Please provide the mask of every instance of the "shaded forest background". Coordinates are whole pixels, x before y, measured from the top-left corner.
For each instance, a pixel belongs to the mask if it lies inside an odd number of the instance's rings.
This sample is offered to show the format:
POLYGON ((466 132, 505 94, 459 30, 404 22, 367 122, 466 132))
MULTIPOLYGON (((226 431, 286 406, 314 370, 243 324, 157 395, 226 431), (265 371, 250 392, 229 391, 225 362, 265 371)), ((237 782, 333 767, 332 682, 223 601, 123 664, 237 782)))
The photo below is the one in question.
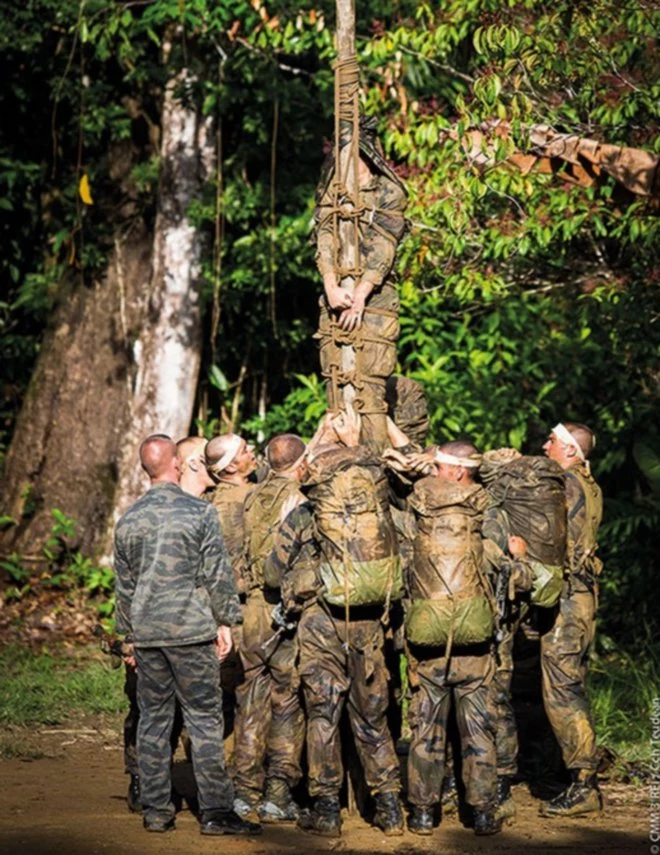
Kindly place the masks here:
MULTIPOLYGON (((30 596, 36 579, 105 599, 112 576, 93 556, 103 553, 121 479, 122 439, 149 427, 149 398, 139 403, 138 377, 158 305, 151 300, 159 262, 157 237, 169 221, 193 226, 199 263, 171 323, 192 324, 185 344, 191 369, 189 430, 210 435, 233 428, 260 441, 281 429, 309 435, 325 407, 314 340, 320 284, 310 238, 314 188, 332 132, 334 2, 216 2, 209 0, 35 0, 6 6, 0 36, 4 69, 0 142, 0 224, 2 236, 0 318, 0 450, 4 458, 2 560, 9 599, 30 596), (175 139, 172 163, 164 153, 166 104, 197 124, 190 157, 171 170, 184 145, 175 139)), ((603 174, 581 187, 558 162, 554 174, 522 173, 506 164, 512 151, 529 152, 534 125, 660 153, 658 35, 660 15, 654 2, 471 0, 438 2, 357 2, 364 112, 378 117, 385 150, 409 189, 411 227, 396 262, 402 305, 400 370, 423 383, 429 399, 433 441, 469 435, 484 449, 510 444, 533 454, 558 419, 584 420, 598 433, 593 468, 607 498, 600 545, 604 564, 600 650, 622 646, 649 654, 659 630, 656 585, 660 532, 660 337, 658 199, 634 195, 603 174), (490 162, 481 167, 466 152, 467 134, 479 126, 484 131, 490 162)))

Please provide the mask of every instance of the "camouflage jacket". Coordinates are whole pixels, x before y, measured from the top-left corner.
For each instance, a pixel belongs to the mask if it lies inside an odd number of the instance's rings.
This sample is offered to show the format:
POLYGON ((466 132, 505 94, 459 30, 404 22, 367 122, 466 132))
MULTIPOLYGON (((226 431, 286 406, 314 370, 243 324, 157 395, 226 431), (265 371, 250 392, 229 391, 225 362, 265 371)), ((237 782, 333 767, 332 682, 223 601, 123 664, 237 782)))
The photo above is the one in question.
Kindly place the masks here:
MULTIPOLYGON (((406 223, 403 214, 407 201, 406 192, 402 186, 383 174, 377 174, 371 177, 369 184, 360 188, 361 201, 365 211, 359 222, 359 245, 360 263, 363 269, 361 279, 378 286, 382 283, 392 267, 398 243, 405 231, 406 223)), ((316 264, 322 276, 336 267, 332 212, 334 208, 331 181, 322 192, 315 211, 315 218, 317 225, 317 241, 316 264)))
POLYGON ((245 587, 243 576, 243 549, 245 534, 245 500, 255 488, 254 483, 236 484, 220 481, 215 488, 212 501, 218 515, 230 563, 234 572, 234 576, 239 593, 244 593, 245 587))
POLYGON ((122 516, 116 526, 114 556, 117 630, 128 635, 138 647, 188 645, 215 639, 218 625, 232 625, 241 622, 240 604, 215 510, 209 504, 187 494, 174 483, 160 483, 155 485, 122 516))
POLYGON ((286 612, 293 613, 300 611, 305 603, 316 599, 316 595, 323 585, 319 572, 320 546, 314 523, 312 507, 309 502, 304 502, 292 510, 279 528, 274 538, 272 550, 264 565, 264 577, 274 587, 280 585, 283 605, 286 612))
POLYGON ((598 576, 602 568, 601 561, 596 557, 597 543, 597 532, 602 519, 603 507, 602 492, 584 463, 578 463, 566 470, 566 495, 568 522, 567 549, 571 586, 573 591, 585 591, 593 588, 593 577, 598 576))

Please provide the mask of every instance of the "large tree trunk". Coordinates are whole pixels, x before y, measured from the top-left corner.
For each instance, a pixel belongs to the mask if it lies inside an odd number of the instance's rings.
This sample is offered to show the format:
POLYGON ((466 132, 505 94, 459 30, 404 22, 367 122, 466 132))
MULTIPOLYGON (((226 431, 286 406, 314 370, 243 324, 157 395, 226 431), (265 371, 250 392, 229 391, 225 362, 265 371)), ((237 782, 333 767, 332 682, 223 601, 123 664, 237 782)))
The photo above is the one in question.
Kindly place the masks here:
POLYGON ((167 84, 163 110, 161 155, 162 165, 159 193, 159 208, 155 226, 152 275, 148 294, 148 321, 137 344, 137 368, 131 427, 126 436, 119 465, 118 488, 114 507, 116 520, 144 491, 147 482, 138 462, 139 443, 150 433, 164 433, 177 440, 189 434, 201 358, 201 318, 199 301, 201 280, 201 237, 188 218, 188 210, 192 202, 200 196, 203 184, 209 177, 214 164, 215 153, 213 131, 210 120, 202 121, 194 104, 184 96, 192 81, 185 69, 167 84))
POLYGON ((140 440, 151 432, 165 432, 177 439, 189 432, 200 362, 201 328, 199 300, 201 240, 187 217, 188 206, 199 195, 214 163, 213 130, 184 93, 189 78, 184 70, 166 86, 161 138, 161 173, 156 224, 151 236, 143 225, 134 225, 123 239, 118 238, 105 275, 89 288, 76 281, 65 289, 52 325, 46 335, 7 457, 2 488, 2 511, 18 522, 0 535, 0 553, 19 552, 37 557, 52 528, 51 508, 58 508, 78 522, 78 544, 85 552, 107 551, 109 525, 145 488, 136 453, 140 440))

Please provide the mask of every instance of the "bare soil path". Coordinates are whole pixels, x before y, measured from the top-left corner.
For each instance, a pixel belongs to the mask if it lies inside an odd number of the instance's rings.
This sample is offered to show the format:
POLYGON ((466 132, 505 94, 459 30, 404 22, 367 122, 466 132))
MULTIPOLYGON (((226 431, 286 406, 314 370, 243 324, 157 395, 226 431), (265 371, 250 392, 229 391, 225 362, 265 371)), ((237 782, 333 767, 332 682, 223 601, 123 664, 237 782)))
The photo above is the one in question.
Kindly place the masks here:
MULTIPOLYGON (((177 831, 164 835, 147 834, 142 828, 140 817, 128 813, 125 802, 127 779, 124 775, 118 727, 88 723, 74 727, 44 728, 30 735, 32 750, 40 759, 13 759, 0 761, 0 778, 2 782, 2 809, 0 817, 0 852, 6 855, 152 855, 185 855, 221 852, 225 855, 275 855, 279 853, 393 853, 397 855, 479 853, 489 852, 513 855, 577 853, 646 853, 651 849, 648 837, 648 788, 606 784, 603 788, 607 806, 605 813, 592 819, 548 820, 538 817, 538 803, 521 784, 514 789, 519 814, 516 823, 494 838, 477 838, 454 817, 447 818, 430 838, 419 838, 407 832, 400 838, 387 838, 358 818, 346 818, 340 841, 312 837, 291 826, 265 826, 263 836, 250 839, 200 837, 195 817, 185 805, 177 817, 177 831)), ((183 780, 187 776, 186 763, 177 762, 177 775, 183 780)))

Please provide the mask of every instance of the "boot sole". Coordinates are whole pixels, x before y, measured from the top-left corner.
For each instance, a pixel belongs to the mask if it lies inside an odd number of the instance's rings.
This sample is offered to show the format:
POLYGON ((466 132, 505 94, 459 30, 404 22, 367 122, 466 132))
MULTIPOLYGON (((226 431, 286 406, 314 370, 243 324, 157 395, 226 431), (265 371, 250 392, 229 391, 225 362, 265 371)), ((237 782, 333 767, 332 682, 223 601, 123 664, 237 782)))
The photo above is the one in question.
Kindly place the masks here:
POLYGON ((431 836, 433 833, 433 829, 414 829, 408 826, 408 831, 418 836, 431 836))
POLYGON ((539 816, 546 818, 567 817, 586 816, 590 814, 597 814, 601 813, 603 809, 602 807, 598 807, 572 811, 573 810, 563 811, 551 811, 541 808, 539 812, 539 816))
POLYGON ((313 834, 317 836, 332 838, 341 838, 341 830, 333 831, 326 831, 315 829, 309 828, 305 828, 301 826, 296 826, 301 830, 307 833, 313 834))
POLYGON ((208 830, 200 829, 200 834, 204 836, 233 836, 248 837, 257 836, 262 834, 262 830, 247 831, 227 830, 229 829, 208 830))

